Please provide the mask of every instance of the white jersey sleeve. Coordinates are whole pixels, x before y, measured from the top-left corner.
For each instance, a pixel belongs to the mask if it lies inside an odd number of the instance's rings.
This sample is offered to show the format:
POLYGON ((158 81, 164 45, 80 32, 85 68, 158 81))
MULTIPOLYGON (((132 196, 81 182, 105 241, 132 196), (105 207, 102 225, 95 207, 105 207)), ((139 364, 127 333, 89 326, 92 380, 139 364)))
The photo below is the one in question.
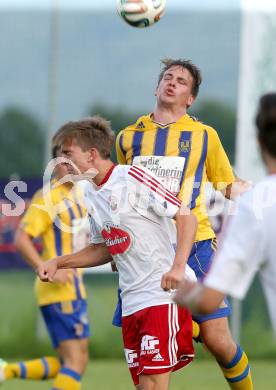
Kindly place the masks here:
POLYGON ((181 203, 178 198, 176 198, 174 194, 165 188, 159 180, 147 169, 134 165, 129 169, 128 173, 133 179, 137 181, 143 189, 144 194, 148 197, 147 201, 148 203, 148 207, 152 209, 158 216, 164 217, 173 218, 181 206, 181 203))
POLYGON ((204 284, 208 287, 215 289, 239 299, 243 299, 255 275, 264 259, 264 243, 263 230, 261 225, 262 221, 256 218, 252 205, 250 194, 246 194, 242 199, 237 210, 237 214, 230 218, 225 234, 222 238, 221 246, 218 251, 210 271, 204 281, 204 284))
POLYGON ((102 236, 100 227, 99 226, 96 222, 94 218, 90 215, 88 215, 90 226, 91 234, 91 238, 90 243, 95 244, 103 243, 105 242, 102 236))

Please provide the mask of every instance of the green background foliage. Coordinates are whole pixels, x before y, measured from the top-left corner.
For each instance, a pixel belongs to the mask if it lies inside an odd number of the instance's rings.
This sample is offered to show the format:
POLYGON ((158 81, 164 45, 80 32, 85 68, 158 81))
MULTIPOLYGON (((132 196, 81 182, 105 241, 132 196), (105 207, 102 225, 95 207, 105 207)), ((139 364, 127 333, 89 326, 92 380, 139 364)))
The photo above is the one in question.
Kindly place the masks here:
POLYGON ((43 170, 44 140, 43 128, 39 121, 30 113, 16 107, 9 107, 0 113, 0 135, 1 139, 0 152, 0 178, 8 178, 11 174, 16 174, 20 176, 29 177, 41 175, 43 170))

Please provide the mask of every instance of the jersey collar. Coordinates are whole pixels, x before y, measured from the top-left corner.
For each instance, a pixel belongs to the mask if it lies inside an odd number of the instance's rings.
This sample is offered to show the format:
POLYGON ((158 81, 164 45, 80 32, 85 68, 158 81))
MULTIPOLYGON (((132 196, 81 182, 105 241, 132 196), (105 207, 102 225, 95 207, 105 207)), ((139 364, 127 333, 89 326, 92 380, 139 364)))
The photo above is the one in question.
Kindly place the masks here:
POLYGON ((111 175, 114 169, 118 164, 113 164, 106 174, 104 178, 102 180, 98 185, 98 187, 102 186, 103 185, 107 182, 111 175))
MULTIPOLYGON (((153 113, 152 113, 150 114, 149 115, 149 116, 152 122, 157 125, 161 127, 167 127, 171 125, 177 123, 174 121, 175 122, 170 122, 165 124, 161 123, 158 122, 153 119, 153 113)), ((189 116, 187 113, 185 114, 180 118, 179 118, 177 122, 181 121, 189 117, 189 116)))

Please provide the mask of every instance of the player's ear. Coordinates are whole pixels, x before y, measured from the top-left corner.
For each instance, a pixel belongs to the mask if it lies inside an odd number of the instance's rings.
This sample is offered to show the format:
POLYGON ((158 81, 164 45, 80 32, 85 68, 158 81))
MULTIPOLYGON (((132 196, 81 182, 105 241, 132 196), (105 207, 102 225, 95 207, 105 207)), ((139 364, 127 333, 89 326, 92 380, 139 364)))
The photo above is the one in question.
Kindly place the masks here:
POLYGON ((195 97, 194 96, 190 94, 187 101, 187 106, 189 107, 194 103, 195 99, 195 97))
POLYGON ((88 148, 88 156, 87 158, 88 162, 92 162, 93 161, 95 156, 94 157, 95 152, 94 154, 94 148, 90 148, 89 150, 88 148))
POLYGON ((95 160, 95 158, 99 156, 100 155, 99 151, 95 148, 90 148, 89 151, 89 161, 91 162, 95 160))

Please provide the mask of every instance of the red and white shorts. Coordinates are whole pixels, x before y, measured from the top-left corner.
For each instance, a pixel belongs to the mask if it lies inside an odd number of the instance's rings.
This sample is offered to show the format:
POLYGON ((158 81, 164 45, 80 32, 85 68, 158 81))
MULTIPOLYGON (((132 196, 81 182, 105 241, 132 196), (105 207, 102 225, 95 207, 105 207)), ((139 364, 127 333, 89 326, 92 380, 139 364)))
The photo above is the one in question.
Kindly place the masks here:
POLYGON ((194 355, 194 350, 192 340, 192 320, 190 312, 185 308, 179 307, 174 303, 149 307, 136 312, 128 316, 123 317, 122 322, 122 327, 125 355, 132 378, 135 385, 139 384, 139 374, 150 375, 160 374, 171 371, 175 371, 190 363, 193 359, 194 355))

